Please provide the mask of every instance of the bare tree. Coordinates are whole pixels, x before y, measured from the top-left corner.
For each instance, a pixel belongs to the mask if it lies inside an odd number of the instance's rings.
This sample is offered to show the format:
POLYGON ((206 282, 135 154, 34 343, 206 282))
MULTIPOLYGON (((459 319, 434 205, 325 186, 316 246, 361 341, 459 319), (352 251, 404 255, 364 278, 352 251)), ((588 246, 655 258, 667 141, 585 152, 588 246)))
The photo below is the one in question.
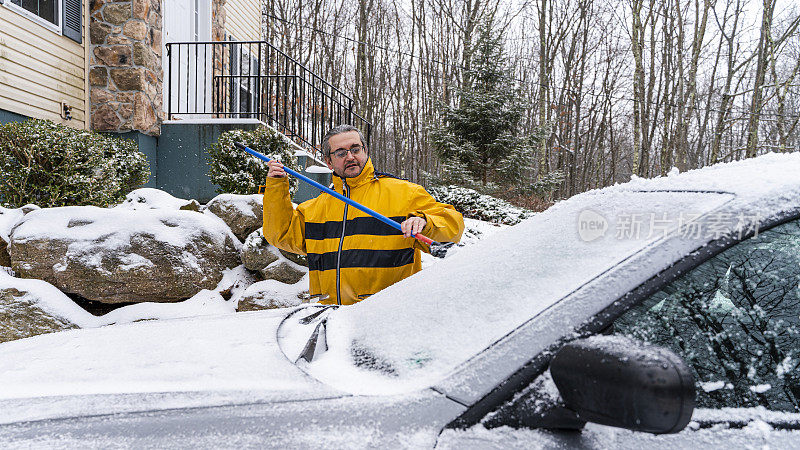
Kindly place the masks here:
POLYGON ((507 52, 525 103, 524 132, 529 135, 546 128, 546 138, 534 148, 536 165, 526 174, 531 185, 559 174, 565 178, 557 192, 558 198, 625 180, 632 175, 665 175, 674 165, 683 170, 772 151, 796 151, 800 145, 800 93, 797 88, 800 71, 800 13, 794 8, 780 8, 775 0, 631 0, 623 6, 607 0, 548 0, 517 2, 506 0, 362 0, 266 0, 264 26, 266 39, 354 99, 356 111, 373 123, 373 157, 380 168, 423 183, 444 169, 431 147, 427 129, 437 122, 441 104, 458 106, 460 88, 467 83, 478 23, 491 16, 507 36, 507 52), (749 12, 755 10, 762 14, 757 22, 749 12))

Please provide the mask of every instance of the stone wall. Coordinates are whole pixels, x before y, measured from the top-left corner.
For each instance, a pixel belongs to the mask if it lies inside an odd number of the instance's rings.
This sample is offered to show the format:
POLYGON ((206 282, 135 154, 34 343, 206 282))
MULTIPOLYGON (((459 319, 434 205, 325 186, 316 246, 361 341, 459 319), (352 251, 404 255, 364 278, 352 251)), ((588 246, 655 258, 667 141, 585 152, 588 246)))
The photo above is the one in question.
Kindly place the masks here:
POLYGON ((133 130, 158 137, 163 118, 162 97, 163 74, 162 65, 162 9, 160 0, 90 0, 90 68, 89 75, 92 130, 124 132, 133 130))
MULTIPOLYGON (((219 42, 227 41, 226 30, 226 4, 227 0, 212 0, 212 23, 211 25, 212 41, 219 42)), ((226 45, 213 45, 213 76, 225 75, 229 75, 229 71, 223 62, 230 61, 230 48, 226 45)), ((218 105, 228 105, 230 89, 226 87, 215 92, 219 96, 216 101, 218 105)), ((229 114, 224 113, 212 115, 213 118, 228 118, 229 114)))
POLYGON ((227 0, 212 0, 212 41, 226 41, 225 32, 226 11, 225 6, 227 0))

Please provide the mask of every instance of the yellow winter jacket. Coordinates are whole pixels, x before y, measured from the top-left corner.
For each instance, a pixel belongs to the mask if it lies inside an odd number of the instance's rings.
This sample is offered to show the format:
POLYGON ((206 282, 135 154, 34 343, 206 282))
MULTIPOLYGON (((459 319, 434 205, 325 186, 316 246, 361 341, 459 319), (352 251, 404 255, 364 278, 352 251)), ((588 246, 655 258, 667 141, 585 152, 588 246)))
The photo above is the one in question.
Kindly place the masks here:
MULTIPOLYGON (((267 178, 264 196, 263 233, 269 243, 286 251, 307 255, 310 279, 310 295, 320 297, 320 303, 349 305, 358 302, 396 282, 421 270, 420 250, 429 252, 428 246, 413 238, 405 238, 400 231, 325 193, 292 208, 287 178, 277 178, 267 178)), ((450 205, 438 203, 419 185, 376 172, 369 159, 359 177, 344 179, 334 175, 333 180, 335 191, 398 222, 412 216, 422 217, 428 222, 421 233, 437 242, 458 242, 464 229, 463 216, 450 205)))

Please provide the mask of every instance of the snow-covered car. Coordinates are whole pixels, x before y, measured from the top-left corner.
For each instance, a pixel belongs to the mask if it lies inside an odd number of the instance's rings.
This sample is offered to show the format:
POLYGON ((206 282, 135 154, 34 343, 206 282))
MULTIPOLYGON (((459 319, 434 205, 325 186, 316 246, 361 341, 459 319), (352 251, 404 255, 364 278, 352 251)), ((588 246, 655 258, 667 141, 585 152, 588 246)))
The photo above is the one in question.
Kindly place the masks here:
POLYGON ((458 252, 358 304, 337 309, 313 304, 297 308, 137 323, 55 333, 0 344, 0 441, 9 446, 256 447, 435 447, 450 448, 521 447, 608 448, 746 446, 800 447, 800 248, 800 154, 770 154, 761 157, 648 180, 641 179, 576 196, 458 252))

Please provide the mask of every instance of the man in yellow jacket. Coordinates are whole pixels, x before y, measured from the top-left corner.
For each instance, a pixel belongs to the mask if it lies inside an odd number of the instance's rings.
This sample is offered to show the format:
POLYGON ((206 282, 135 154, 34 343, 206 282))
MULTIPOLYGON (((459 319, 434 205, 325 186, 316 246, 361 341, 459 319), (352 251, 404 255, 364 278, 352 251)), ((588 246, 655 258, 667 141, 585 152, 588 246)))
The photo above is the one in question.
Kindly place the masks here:
POLYGON ((286 251, 307 255, 310 279, 310 294, 321 298, 320 303, 346 305, 355 303, 421 270, 420 250, 429 252, 428 246, 411 237, 412 233, 421 233, 437 242, 458 242, 464 228, 463 216, 450 205, 436 202, 422 186, 375 171, 360 131, 349 125, 340 125, 330 130, 323 139, 322 149, 328 167, 334 172, 333 183, 337 192, 400 223, 403 233, 325 193, 292 208, 288 181, 281 162, 271 160, 264 195, 263 234, 269 243, 286 251))

